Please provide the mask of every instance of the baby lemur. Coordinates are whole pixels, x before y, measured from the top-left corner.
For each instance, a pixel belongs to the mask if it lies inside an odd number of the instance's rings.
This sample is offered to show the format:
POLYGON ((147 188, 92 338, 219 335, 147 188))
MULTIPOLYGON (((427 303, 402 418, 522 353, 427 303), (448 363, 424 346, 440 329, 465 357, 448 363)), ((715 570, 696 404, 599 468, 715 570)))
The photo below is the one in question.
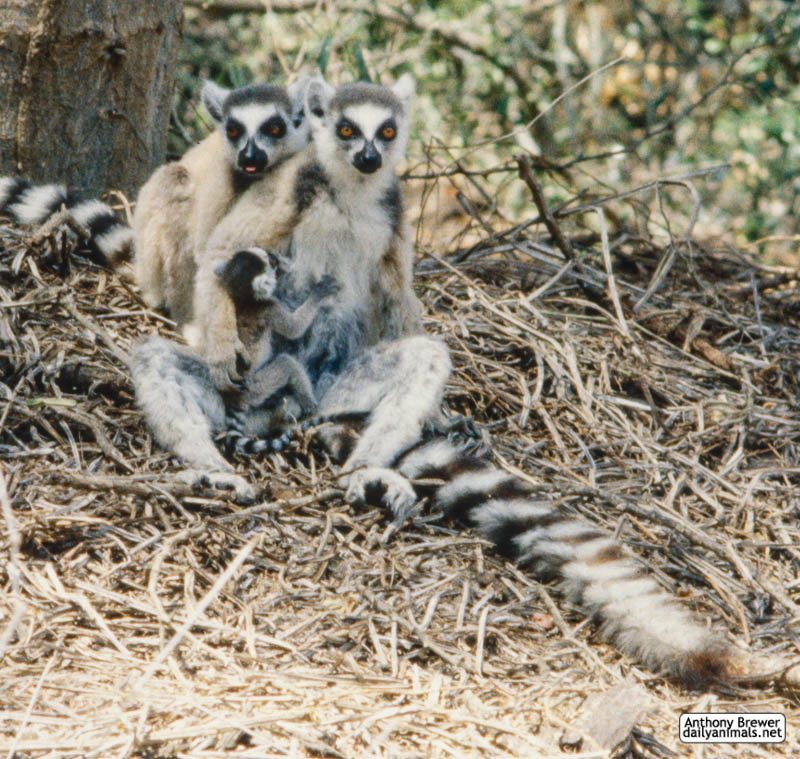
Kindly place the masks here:
POLYGON ((242 350, 239 355, 240 371, 244 378, 242 391, 228 401, 241 408, 245 413, 238 415, 240 432, 255 436, 268 434, 274 426, 270 421, 265 424, 257 412, 261 404, 283 388, 288 388, 298 405, 300 416, 308 416, 316 409, 317 403, 308 374, 298 361, 288 353, 273 354, 273 333, 289 340, 297 340, 305 334, 327 298, 336 294, 338 287, 331 277, 324 277, 313 285, 306 300, 292 312, 274 297, 277 281, 277 263, 261 248, 250 248, 238 251, 229 259, 220 263, 214 272, 235 305, 237 328, 242 350))

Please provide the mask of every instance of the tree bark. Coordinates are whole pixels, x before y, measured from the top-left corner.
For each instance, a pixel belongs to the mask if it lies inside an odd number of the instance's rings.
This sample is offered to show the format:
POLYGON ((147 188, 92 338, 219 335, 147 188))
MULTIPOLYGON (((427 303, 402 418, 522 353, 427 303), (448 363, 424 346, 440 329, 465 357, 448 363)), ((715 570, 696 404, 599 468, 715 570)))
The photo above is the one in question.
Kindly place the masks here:
POLYGON ((37 181, 64 182, 82 191, 94 193, 115 187, 131 194, 139 188, 153 168, 163 160, 174 85, 176 59, 181 36, 183 0, 4 0, 0 5, 0 174, 19 174, 37 181))

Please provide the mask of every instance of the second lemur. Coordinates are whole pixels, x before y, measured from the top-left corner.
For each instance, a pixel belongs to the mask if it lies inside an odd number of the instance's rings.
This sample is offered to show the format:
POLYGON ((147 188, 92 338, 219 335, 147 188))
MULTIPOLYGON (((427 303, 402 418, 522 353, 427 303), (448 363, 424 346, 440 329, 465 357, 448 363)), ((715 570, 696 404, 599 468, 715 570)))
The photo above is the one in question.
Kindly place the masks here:
POLYGON ((134 220, 136 280, 150 306, 165 308, 180 326, 190 344, 198 342, 188 327, 194 316, 194 278, 208 234, 228 211, 239 195, 257 180, 270 187, 270 176, 275 168, 310 143, 310 132, 302 105, 309 77, 302 77, 287 88, 275 85, 254 85, 231 90, 206 81, 201 94, 203 104, 215 123, 215 131, 187 151, 180 161, 165 164, 155 171, 139 192, 134 220))
MULTIPOLYGON (((165 309, 181 328, 193 320, 194 281, 198 258, 208 235, 244 190, 257 181, 269 191, 272 170, 310 143, 310 130, 304 110, 304 94, 310 80, 304 75, 288 87, 260 84, 229 90, 207 81, 200 96, 217 129, 187 151, 181 159, 158 167, 139 191, 131 230, 108 205, 96 199, 82 199, 76 192, 61 184, 36 185, 24 178, 0 177, 0 213, 6 213, 19 223, 35 225, 51 223, 59 213, 85 231, 87 246, 114 269, 133 258, 133 272, 145 299, 153 307, 165 309)), ((186 338, 193 344, 192 333, 187 330, 186 338)))

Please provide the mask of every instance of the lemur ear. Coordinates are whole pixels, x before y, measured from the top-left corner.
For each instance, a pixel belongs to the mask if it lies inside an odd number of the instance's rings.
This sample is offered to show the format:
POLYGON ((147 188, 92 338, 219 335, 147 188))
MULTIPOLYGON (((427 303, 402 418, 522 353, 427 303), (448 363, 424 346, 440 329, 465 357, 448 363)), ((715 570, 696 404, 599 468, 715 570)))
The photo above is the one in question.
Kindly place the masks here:
POLYGON ((222 261, 214 267, 213 271, 216 277, 220 279, 224 279, 227 272, 228 261, 222 261))
POLYGON ((304 107, 306 91, 313 78, 306 74, 300 74, 296 80, 291 84, 287 88, 288 95, 292 105, 292 110, 294 113, 298 109, 304 107))
POLYGON ((305 98, 308 87, 313 78, 306 74, 300 74, 292 84, 287 86, 287 91, 291 105, 291 114, 295 127, 299 127, 303 122, 305 115, 305 98))
POLYGON ((214 121, 218 125, 222 123, 224 102, 231 91, 209 80, 204 83, 201 93, 201 98, 204 105, 209 114, 214 121))
POLYGON ((277 255, 273 251, 269 251, 266 253, 269 264, 274 271, 278 270, 281 264, 281 261, 277 255))
POLYGON ((335 89, 329 85, 320 77, 315 77, 308 84, 305 96, 305 109, 308 116, 312 123, 323 121, 329 105, 335 89))
POLYGON ((237 251, 234 257, 242 257, 246 255, 253 256, 263 263, 264 267, 271 267, 276 270, 278 264, 278 260, 275 253, 272 250, 268 251, 260 247, 254 246, 237 251))
POLYGON ((405 73, 392 85, 391 89, 394 94, 400 101, 407 113, 410 105, 415 93, 415 81, 413 77, 410 73, 405 73))

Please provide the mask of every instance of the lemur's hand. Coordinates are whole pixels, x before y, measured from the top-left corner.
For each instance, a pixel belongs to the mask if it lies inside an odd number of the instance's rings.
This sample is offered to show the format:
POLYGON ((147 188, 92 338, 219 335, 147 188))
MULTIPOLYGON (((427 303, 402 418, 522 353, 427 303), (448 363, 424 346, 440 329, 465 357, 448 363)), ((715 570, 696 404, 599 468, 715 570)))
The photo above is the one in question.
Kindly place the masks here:
POLYGON ((232 360, 219 360, 208 363, 209 374, 212 382, 219 392, 224 394, 231 393, 240 393, 244 387, 244 379, 241 374, 237 371, 236 358, 232 360))
POLYGON ((312 285, 310 295, 319 301, 327 297, 334 296, 341 290, 340 284, 331 276, 326 274, 322 278, 312 285))
POLYGON ((212 346, 214 350, 209 350, 207 356, 208 367, 212 383, 222 393, 241 393, 245 386, 245 375, 249 368, 249 362, 246 357, 246 353, 243 344, 237 339, 230 344, 212 346))

